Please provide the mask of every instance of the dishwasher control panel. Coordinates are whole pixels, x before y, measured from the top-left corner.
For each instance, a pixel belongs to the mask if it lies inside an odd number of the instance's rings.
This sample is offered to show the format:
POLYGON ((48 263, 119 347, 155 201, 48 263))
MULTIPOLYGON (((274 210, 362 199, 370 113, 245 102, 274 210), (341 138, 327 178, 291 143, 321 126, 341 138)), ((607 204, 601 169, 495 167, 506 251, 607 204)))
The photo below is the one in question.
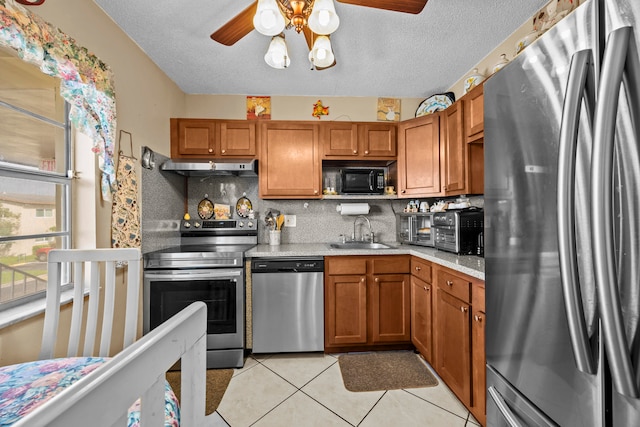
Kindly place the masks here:
POLYGON ((277 258, 256 258, 252 260, 252 272, 255 273, 282 272, 320 272, 324 271, 324 259, 315 257, 311 258, 299 257, 293 258, 279 257, 277 258))

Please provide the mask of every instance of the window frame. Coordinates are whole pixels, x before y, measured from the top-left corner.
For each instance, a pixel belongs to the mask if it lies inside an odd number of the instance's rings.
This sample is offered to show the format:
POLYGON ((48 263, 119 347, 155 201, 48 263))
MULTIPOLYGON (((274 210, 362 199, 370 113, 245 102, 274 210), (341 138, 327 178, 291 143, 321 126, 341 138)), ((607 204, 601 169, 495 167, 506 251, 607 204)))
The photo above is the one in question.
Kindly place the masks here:
MULTIPOLYGON (((37 170, 10 163, 0 162, 0 178, 4 177, 41 182, 51 184, 62 185, 64 189, 61 202, 61 231, 20 235, 21 236, 0 236, 0 243, 32 239, 60 237, 61 249, 71 248, 72 238, 72 184, 74 176, 73 169, 73 159, 72 128, 70 118, 70 104, 64 100, 64 111, 63 122, 59 122, 0 100, 0 105, 62 129, 64 133, 64 159, 66 173, 37 170)), ((5 302, 0 302, 0 313, 46 297, 46 289, 5 302)), ((63 289, 69 286, 63 286, 63 289)), ((68 270, 66 273, 68 278, 68 270)))

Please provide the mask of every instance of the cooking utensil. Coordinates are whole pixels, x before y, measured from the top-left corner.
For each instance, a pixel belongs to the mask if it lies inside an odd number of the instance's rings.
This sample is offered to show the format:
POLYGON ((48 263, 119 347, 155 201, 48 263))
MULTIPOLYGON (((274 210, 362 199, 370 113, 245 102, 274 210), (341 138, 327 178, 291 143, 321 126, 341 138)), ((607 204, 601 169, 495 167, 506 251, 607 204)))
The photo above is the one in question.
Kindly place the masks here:
POLYGON ((282 226, 284 223, 284 216, 283 214, 279 214, 277 218, 276 224, 276 228, 277 230, 281 230, 282 226))

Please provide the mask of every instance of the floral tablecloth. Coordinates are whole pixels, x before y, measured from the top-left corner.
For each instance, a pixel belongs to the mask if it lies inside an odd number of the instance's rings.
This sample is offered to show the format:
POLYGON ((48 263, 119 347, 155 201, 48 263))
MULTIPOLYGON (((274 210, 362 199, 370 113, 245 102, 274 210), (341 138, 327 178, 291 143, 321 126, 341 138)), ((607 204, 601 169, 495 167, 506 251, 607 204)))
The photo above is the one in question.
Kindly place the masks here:
MULTIPOLYGON (((0 367, 0 426, 10 426, 64 389, 103 364, 108 362, 108 358, 90 357, 76 357, 37 361, 3 367, 0 367)), ((179 405, 175 395, 167 382, 165 388, 165 427, 179 427, 179 405)), ((128 427, 139 427, 140 415, 140 402, 138 399, 129 410, 128 419, 128 427)))

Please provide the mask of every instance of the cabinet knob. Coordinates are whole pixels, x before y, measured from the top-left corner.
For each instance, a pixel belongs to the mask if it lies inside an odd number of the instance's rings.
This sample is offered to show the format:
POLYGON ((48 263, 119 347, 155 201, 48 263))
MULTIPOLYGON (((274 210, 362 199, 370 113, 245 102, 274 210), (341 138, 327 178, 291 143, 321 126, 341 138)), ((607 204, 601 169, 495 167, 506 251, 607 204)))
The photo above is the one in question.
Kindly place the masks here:
POLYGON ((223 149, 221 152, 223 153, 221 154, 225 154, 226 152, 227 151, 223 149))
POLYGON ((483 319, 482 316, 476 315, 474 315, 474 318, 476 322, 482 322, 483 319))
POLYGON ((353 150, 353 154, 357 154, 357 150, 353 150))
POLYGON ((426 291, 429 291, 429 289, 425 286, 423 289, 426 291))
POLYGON ((447 191, 445 190, 447 190, 447 186, 445 185, 443 186, 443 190, 447 191))
POLYGON ((453 282, 449 280, 446 281, 447 286, 451 287, 452 285, 453 287, 453 282))
POLYGON ((406 192, 406 190, 404 189, 401 191, 404 195, 406 192))
POLYGON ((379 278, 377 276, 374 280, 375 282, 379 282, 379 278))
POLYGON ((417 266, 415 268, 416 271, 420 271, 421 269, 421 267, 417 266))
POLYGON ((213 151, 212 147, 211 149, 210 147, 208 150, 209 153, 212 153, 213 151))
POLYGON ((369 154, 369 151, 367 150, 365 150, 365 154, 369 154))
POLYGON ((463 306, 464 307, 460 307, 461 312, 466 313, 468 310, 468 308, 463 306))
POLYGON ((314 194, 318 194, 318 190, 314 190, 314 194))
POLYGON ((366 281, 365 280, 365 277, 363 277, 359 280, 362 282, 366 281))

